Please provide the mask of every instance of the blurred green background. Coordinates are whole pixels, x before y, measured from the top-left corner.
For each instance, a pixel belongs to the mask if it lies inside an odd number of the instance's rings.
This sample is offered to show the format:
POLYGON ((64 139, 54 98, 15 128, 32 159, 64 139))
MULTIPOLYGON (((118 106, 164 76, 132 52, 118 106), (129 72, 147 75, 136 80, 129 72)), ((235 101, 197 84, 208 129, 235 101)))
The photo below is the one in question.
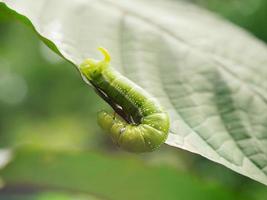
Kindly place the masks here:
MULTIPOLYGON (((50 199, 54 200, 77 199, 145 199, 185 199, 225 199, 248 199, 263 200, 267 199, 267 188, 260 184, 212 162, 200 156, 166 146, 155 152, 148 154, 136 155, 123 152, 115 147, 97 125, 95 118, 97 111, 108 107, 83 81, 74 67, 47 48, 30 28, 0 13, 0 148, 0 168, 5 164, 5 159, 12 159, 11 164, 1 172, 0 187, 0 199, 34 199, 43 200, 50 199), (107 175, 99 169, 109 168, 107 175), (163 184, 157 185, 153 184, 158 181, 163 184), (154 190, 154 194, 148 193, 154 190)), ((262 40, 267 42, 267 0, 191 0, 196 4, 209 9, 243 27, 262 40)))

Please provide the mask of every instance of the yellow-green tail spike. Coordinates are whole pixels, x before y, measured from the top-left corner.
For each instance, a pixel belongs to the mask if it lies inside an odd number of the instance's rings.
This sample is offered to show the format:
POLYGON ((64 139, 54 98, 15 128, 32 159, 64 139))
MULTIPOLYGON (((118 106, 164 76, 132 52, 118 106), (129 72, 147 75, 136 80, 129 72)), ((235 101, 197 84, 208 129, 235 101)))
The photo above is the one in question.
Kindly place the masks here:
POLYGON ((108 63, 110 63, 111 59, 111 57, 108 51, 109 50, 104 49, 106 48, 100 47, 97 49, 103 54, 104 58, 103 62, 108 63))

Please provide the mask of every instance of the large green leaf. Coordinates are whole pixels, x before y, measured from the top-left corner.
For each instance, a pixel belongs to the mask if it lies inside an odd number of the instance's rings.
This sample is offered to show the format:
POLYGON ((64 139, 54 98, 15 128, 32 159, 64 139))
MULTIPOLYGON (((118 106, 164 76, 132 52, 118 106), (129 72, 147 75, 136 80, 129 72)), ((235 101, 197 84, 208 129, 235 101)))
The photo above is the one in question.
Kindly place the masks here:
POLYGON ((233 200, 237 198, 229 191, 215 183, 198 180, 189 175, 185 172, 177 172, 177 169, 164 166, 153 167, 144 165, 142 161, 127 157, 122 156, 118 157, 97 153, 53 151, 44 151, 36 149, 22 149, 15 153, 13 161, 0 173, 6 182, 8 186, 16 185, 33 186, 48 189, 69 189, 69 191, 93 194, 100 199, 119 200, 149 200, 147 199, 160 200, 164 199, 171 200, 181 199, 192 200, 226 200, 233 200))
POLYGON ((168 110, 172 118, 171 131, 166 143, 199 154, 267 185, 267 80, 267 49, 265 45, 246 32, 204 10, 183 2, 168 0, 156 0, 152 2, 148 0, 77 0, 73 1, 63 0, 52 1, 46 0, 1 0, 12 10, 20 14, 20 19, 25 20, 21 15, 27 17, 41 36, 54 44, 52 48, 60 53, 68 60, 77 65, 87 57, 100 58, 96 51, 97 47, 103 46, 111 51, 113 58, 113 65, 123 73, 157 97, 168 110))
POLYGON ((86 195, 80 194, 72 194, 60 192, 57 193, 53 192, 49 192, 32 191, 33 189, 34 191, 34 188, 28 188, 28 190, 33 192, 30 192, 26 190, 26 192, 24 191, 20 188, 21 192, 18 188, 9 188, 12 189, 18 190, 19 191, 12 191, 2 192, 2 194, 0 194, 0 199, 9 200, 75 200, 104 200, 106 199, 97 198, 93 196, 86 195))

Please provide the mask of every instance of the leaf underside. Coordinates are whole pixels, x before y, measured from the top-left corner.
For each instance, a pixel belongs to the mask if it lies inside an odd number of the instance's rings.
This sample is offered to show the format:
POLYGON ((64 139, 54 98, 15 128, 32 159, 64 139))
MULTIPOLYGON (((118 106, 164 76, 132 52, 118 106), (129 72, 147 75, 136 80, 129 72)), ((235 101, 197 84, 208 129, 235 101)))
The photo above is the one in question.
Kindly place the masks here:
POLYGON ((170 134, 166 143, 198 154, 228 167, 235 171, 267 185, 267 80, 267 48, 263 43, 244 31, 206 11, 184 2, 168 0, 156 0, 152 3, 148 0, 78 0, 74 1, 62 0, 53 1, 49 0, 23 0, 2 0, 10 9, 29 19, 40 36, 52 42, 63 57, 76 65, 80 64, 86 57, 101 59, 96 49, 102 45, 111 52, 113 58, 112 65, 155 96, 165 107, 169 111, 172 121, 170 134))

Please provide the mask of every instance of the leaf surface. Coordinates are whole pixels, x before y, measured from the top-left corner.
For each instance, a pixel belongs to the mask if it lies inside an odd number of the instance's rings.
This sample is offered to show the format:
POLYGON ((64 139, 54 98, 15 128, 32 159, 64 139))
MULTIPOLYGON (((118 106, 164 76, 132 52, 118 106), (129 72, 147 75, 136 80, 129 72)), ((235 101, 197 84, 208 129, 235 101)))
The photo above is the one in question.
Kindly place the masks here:
POLYGON ((171 115, 172 123, 171 131, 166 143, 201 155, 226 166, 237 172, 267 185, 267 80, 267 48, 263 43, 239 28, 206 11, 184 2, 168 0, 156 0, 152 3, 148 0, 80 0, 73 1, 63 0, 54 1, 50 0, 23 0, 2 0, 9 9, 17 12, 16 16, 29 19, 37 33, 51 43, 52 48, 68 60, 77 65, 88 57, 101 59, 96 47, 103 46, 112 52, 112 64, 126 76, 137 83, 155 96, 164 105, 171 115))

